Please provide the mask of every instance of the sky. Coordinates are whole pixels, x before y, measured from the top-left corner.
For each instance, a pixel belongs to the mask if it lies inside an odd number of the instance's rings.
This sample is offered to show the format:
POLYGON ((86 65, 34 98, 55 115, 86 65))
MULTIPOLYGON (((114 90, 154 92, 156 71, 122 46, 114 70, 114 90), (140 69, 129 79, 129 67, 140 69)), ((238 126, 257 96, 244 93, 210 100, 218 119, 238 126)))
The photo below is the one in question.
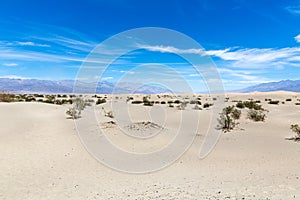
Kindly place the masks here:
MULTIPOLYGON (((107 39, 126 30, 145 27, 157 27, 170 29, 181 33, 191 38, 201 45, 200 49, 159 44, 142 46, 138 43, 136 50, 115 60, 102 76, 101 80, 116 82, 125 74, 134 74, 134 68, 145 69, 145 74, 154 75, 149 72, 148 64, 163 64, 178 72, 197 90, 203 90, 203 76, 196 71, 191 64, 178 56, 179 53, 210 56, 218 71, 225 89, 232 90, 266 82, 278 81, 287 79, 298 80, 300 72, 300 0, 170 0, 153 0, 149 1, 133 0, 64 0, 45 0, 41 1, 29 0, 0 1, 0 78, 29 78, 53 80, 73 80, 78 78, 79 69, 83 66, 86 59, 97 46, 107 39)), ((160 73, 166 75, 157 77, 164 79, 171 78, 163 69, 160 73)))

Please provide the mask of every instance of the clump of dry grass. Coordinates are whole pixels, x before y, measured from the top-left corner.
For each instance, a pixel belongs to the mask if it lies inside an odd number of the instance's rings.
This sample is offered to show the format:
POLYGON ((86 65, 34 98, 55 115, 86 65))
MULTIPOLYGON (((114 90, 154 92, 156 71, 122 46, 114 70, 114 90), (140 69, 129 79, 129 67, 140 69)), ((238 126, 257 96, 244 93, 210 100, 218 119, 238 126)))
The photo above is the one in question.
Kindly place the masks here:
POLYGON ((0 102, 14 102, 15 100, 15 96, 16 95, 7 93, 3 92, 0 92, 0 102))

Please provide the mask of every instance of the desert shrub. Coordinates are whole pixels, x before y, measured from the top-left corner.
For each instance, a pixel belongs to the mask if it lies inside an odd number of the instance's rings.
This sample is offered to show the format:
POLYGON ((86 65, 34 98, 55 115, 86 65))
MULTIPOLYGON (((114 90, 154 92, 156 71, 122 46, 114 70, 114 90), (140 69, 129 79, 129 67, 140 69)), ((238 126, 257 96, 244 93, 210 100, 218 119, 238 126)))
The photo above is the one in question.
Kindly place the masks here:
POLYGON ((166 102, 165 101, 161 101, 161 104, 166 104, 166 102))
POLYGON ((231 114, 232 118, 236 120, 240 119, 241 115, 241 111, 237 109, 233 109, 231 112, 231 114))
POLYGON ((212 104, 206 103, 204 103, 203 108, 210 108, 208 107, 212 106, 212 104))
POLYGON ((181 110, 185 110, 185 109, 187 106, 188 102, 186 100, 185 102, 181 102, 177 107, 177 109, 181 110))
POLYGON ((296 132, 296 139, 300 139, 300 126, 298 124, 294 124, 293 125, 292 124, 290 128, 295 134, 296 132))
POLYGON ((148 98, 150 98, 148 96, 144 96, 143 98, 143 102, 149 102, 148 98))
POLYGON ((51 100, 47 99, 43 101, 45 103, 54 104, 54 100, 51 100))
POLYGON ((174 106, 175 105, 169 104, 169 107, 173 108, 174 106))
POLYGON ((58 100, 54 100, 54 104, 61 105, 63 104, 62 101, 57 99, 58 100))
POLYGON ((176 104, 180 104, 182 102, 179 100, 175 100, 174 103, 176 104))
POLYGON ((266 114, 261 110, 249 110, 247 116, 247 118, 256 122, 261 121, 265 121, 266 114))
POLYGON ((106 103, 106 100, 104 99, 97 99, 96 104, 97 105, 101 104, 106 103))
POLYGON ((154 102, 153 101, 149 102, 151 101, 144 101, 143 105, 146 106, 153 106, 154 102))
POLYGON ((135 104, 139 104, 143 103, 143 101, 135 100, 137 101, 133 101, 130 103, 135 104))
POLYGON ((91 105, 88 101, 83 99, 84 98, 78 97, 77 97, 72 100, 72 107, 67 110, 66 113, 68 115, 75 119, 79 118, 81 114, 81 112, 86 106, 90 106, 91 105))
POLYGON ((64 99, 62 99, 61 102, 63 104, 68 104, 69 103, 72 104, 72 102, 70 103, 70 100, 64 99))
POLYGON ((77 110, 79 115, 80 115, 82 110, 85 110, 83 109, 87 106, 87 102, 82 98, 78 97, 74 99, 73 102, 73 107, 77 110))
POLYGON ((258 104, 253 101, 246 101, 244 102, 243 102, 246 108, 250 109, 259 110, 263 110, 261 105, 258 104))
POLYGON ((13 94, 6 93, 2 92, 4 93, 0 93, 0 102, 14 102, 15 100, 15 95, 13 94))
POLYGON ((293 99, 290 98, 286 99, 286 101, 293 101, 291 100, 293 99))
POLYGON ((300 103, 295 103, 295 105, 300 105, 300 103))
POLYGON ((36 101, 36 100, 33 96, 29 95, 31 96, 26 96, 25 99, 26 102, 29 102, 36 101))
POLYGON ((218 98, 213 98, 213 101, 216 101, 217 99, 218 98))
POLYGON ((241 115, 241 111, 236 109, 234 106, 228 106, 224 108, 220 114, 220 119, 219 117, 218 122, 219 124, 217 128, 221 129, 226 132, 231 130, 237 125, 236 120, 238 120, 239 119, 241 115))
POLYGON ((153 102, 156 104, 157 104, 161 103, 158 101, 153 102))
POLYGON ((74 119, 76 119, 80 117, 79 111, 77 110, 73 107, 71 108, 69 108, 66 112, 66 114, 73 118, 74 119))
POLYGON ((110 118, 114 118, 113 112, 112 111, 108 111, 110 112, 105 113, 105 116, 110 118))
POLYGON ((33 96, 39 98, 43 98, 45 96, 42 94, 33 94, 33 96))
POLYGON ((198 105, 197 104, 192 108, 195 110, 202 110, 202 108, 198 105))
POLYGON ((166 103, 170 104, 175 103, 173 101, 169 101, 166 103))
POLYGON ((198 102, 196 100, 192 100, 191 99, 190 104, 196 104, 198 102))
POLYGON ((272 100, 268 102, 268 104, 272 104, 277 105, 279 104, 279 101, 277 100, 272 100))
POLYGON ((239 101, 236 105, 236 107, 241 109, 245 108, 245 104, 243 102, 239 101))

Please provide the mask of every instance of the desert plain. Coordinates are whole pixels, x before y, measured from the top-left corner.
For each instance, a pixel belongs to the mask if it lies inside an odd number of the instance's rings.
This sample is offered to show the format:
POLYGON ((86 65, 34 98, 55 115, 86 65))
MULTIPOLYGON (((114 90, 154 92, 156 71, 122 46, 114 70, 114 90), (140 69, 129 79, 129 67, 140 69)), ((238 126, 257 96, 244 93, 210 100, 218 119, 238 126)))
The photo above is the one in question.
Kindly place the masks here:
POLYGON ((156 199, 173 200, 178 199, 182 200, 253 199, 259 200, 266 199, 276 200, 283 199, 300 199, 300 142, 294 139, 295 135, 290 129, 290 125, 300 123, 300 94, 295 92, 279 92, 239 94, 235 93, 225 94, 224 106, 235 105, 240 101, 255 101, 264 108, 266 116, 264 121, 255 122, 247 117, 248 108, 241 108, 241 116, 233 130, 225 131, 219 130, 221 134, 219 140, 209 155, 202 159, 199 158, 199 150, 209 127, 214 104, 219 99, 218 95, 212 95, 198 94, 189 96, 160 94, 155 95, 98 95, 91 97, 96 102, 98 98, 107 100, 94 106, 99 128, 103 130, 103 134, 119 147, 132 152, 150 152, 167 144, 178 128, 182 114, 197 114, 198 118, 189 119, 198 121, 197 128, 190 134, 195 134, 195 138, 189 149, 177 160, 169 166, 155 172, 135 174, 120 172, 100 163, 94 156, 90 154, 82 143, 76 127, 76 122, 85 119, 84 110, 80 118, 74 119, 66 115, 66 111, 71 105, 67 103, 62 105, 45 103, 40 101, 0 103, 0 199, 29 199, 116 199, 141 200, 156 199), (116 112, 111 116, 107 115, 111 108, 109 103, 123 101, 130 111, 130 122, 119 120, 116 112), (179 109, 177 104, 173 102, 179 99, 189 101, 184 109, 179 109), (126 130, 145 139, 133 139, 123 134, 126 130), (154 103, 145 107, 141 102, 131 103, 135 101, 143 101, 144 96, 154 103), (154 112, 164 113, 163 119, 159 120, 153 116, 161 117, 154 112), (196 103, 190 100, 202 102, 195 109, 196 103), (148 138, 153 131, 157 133, 152 138, 148 138), (273 100, 278 102, 274 104, 268 103, 273 100))

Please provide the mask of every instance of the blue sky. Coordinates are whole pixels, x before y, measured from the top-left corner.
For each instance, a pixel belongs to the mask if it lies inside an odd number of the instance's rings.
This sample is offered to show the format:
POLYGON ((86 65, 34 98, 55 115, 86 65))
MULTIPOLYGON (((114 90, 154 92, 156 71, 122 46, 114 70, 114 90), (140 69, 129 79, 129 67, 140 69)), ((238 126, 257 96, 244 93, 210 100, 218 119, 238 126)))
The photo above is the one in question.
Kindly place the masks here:
MULTIPOLYGON (((211 56, 217 66, 222 78, 225 89, 231 90, 264 82, 275 81, 286 79, 299 79, 300 65, 300 0, 225 0, 153 0, 149 1, 131 0, 113 0, 109 1, 97 0, 77 0, 68 1, 46 0, 42 1, 26 0, 0 1, 0 77, 15 77, 59 80, 68 79, 75 79, 79 69, 88 54, 102 41, 120 32, 139 27, 160 27, 172 29, 183 33, 197 41, 205 50, 206 54, 211 56)), ((121 62, 115 64, 105 73, 103 80, 116 81, 128 70, 138 66, 142 63, 164 63, 181 72, 191 84, 197 87, 201 78, 197 76, 191 67, 174 56, 180 50, 169 46, 155 46, 120 58, 121 62)))

